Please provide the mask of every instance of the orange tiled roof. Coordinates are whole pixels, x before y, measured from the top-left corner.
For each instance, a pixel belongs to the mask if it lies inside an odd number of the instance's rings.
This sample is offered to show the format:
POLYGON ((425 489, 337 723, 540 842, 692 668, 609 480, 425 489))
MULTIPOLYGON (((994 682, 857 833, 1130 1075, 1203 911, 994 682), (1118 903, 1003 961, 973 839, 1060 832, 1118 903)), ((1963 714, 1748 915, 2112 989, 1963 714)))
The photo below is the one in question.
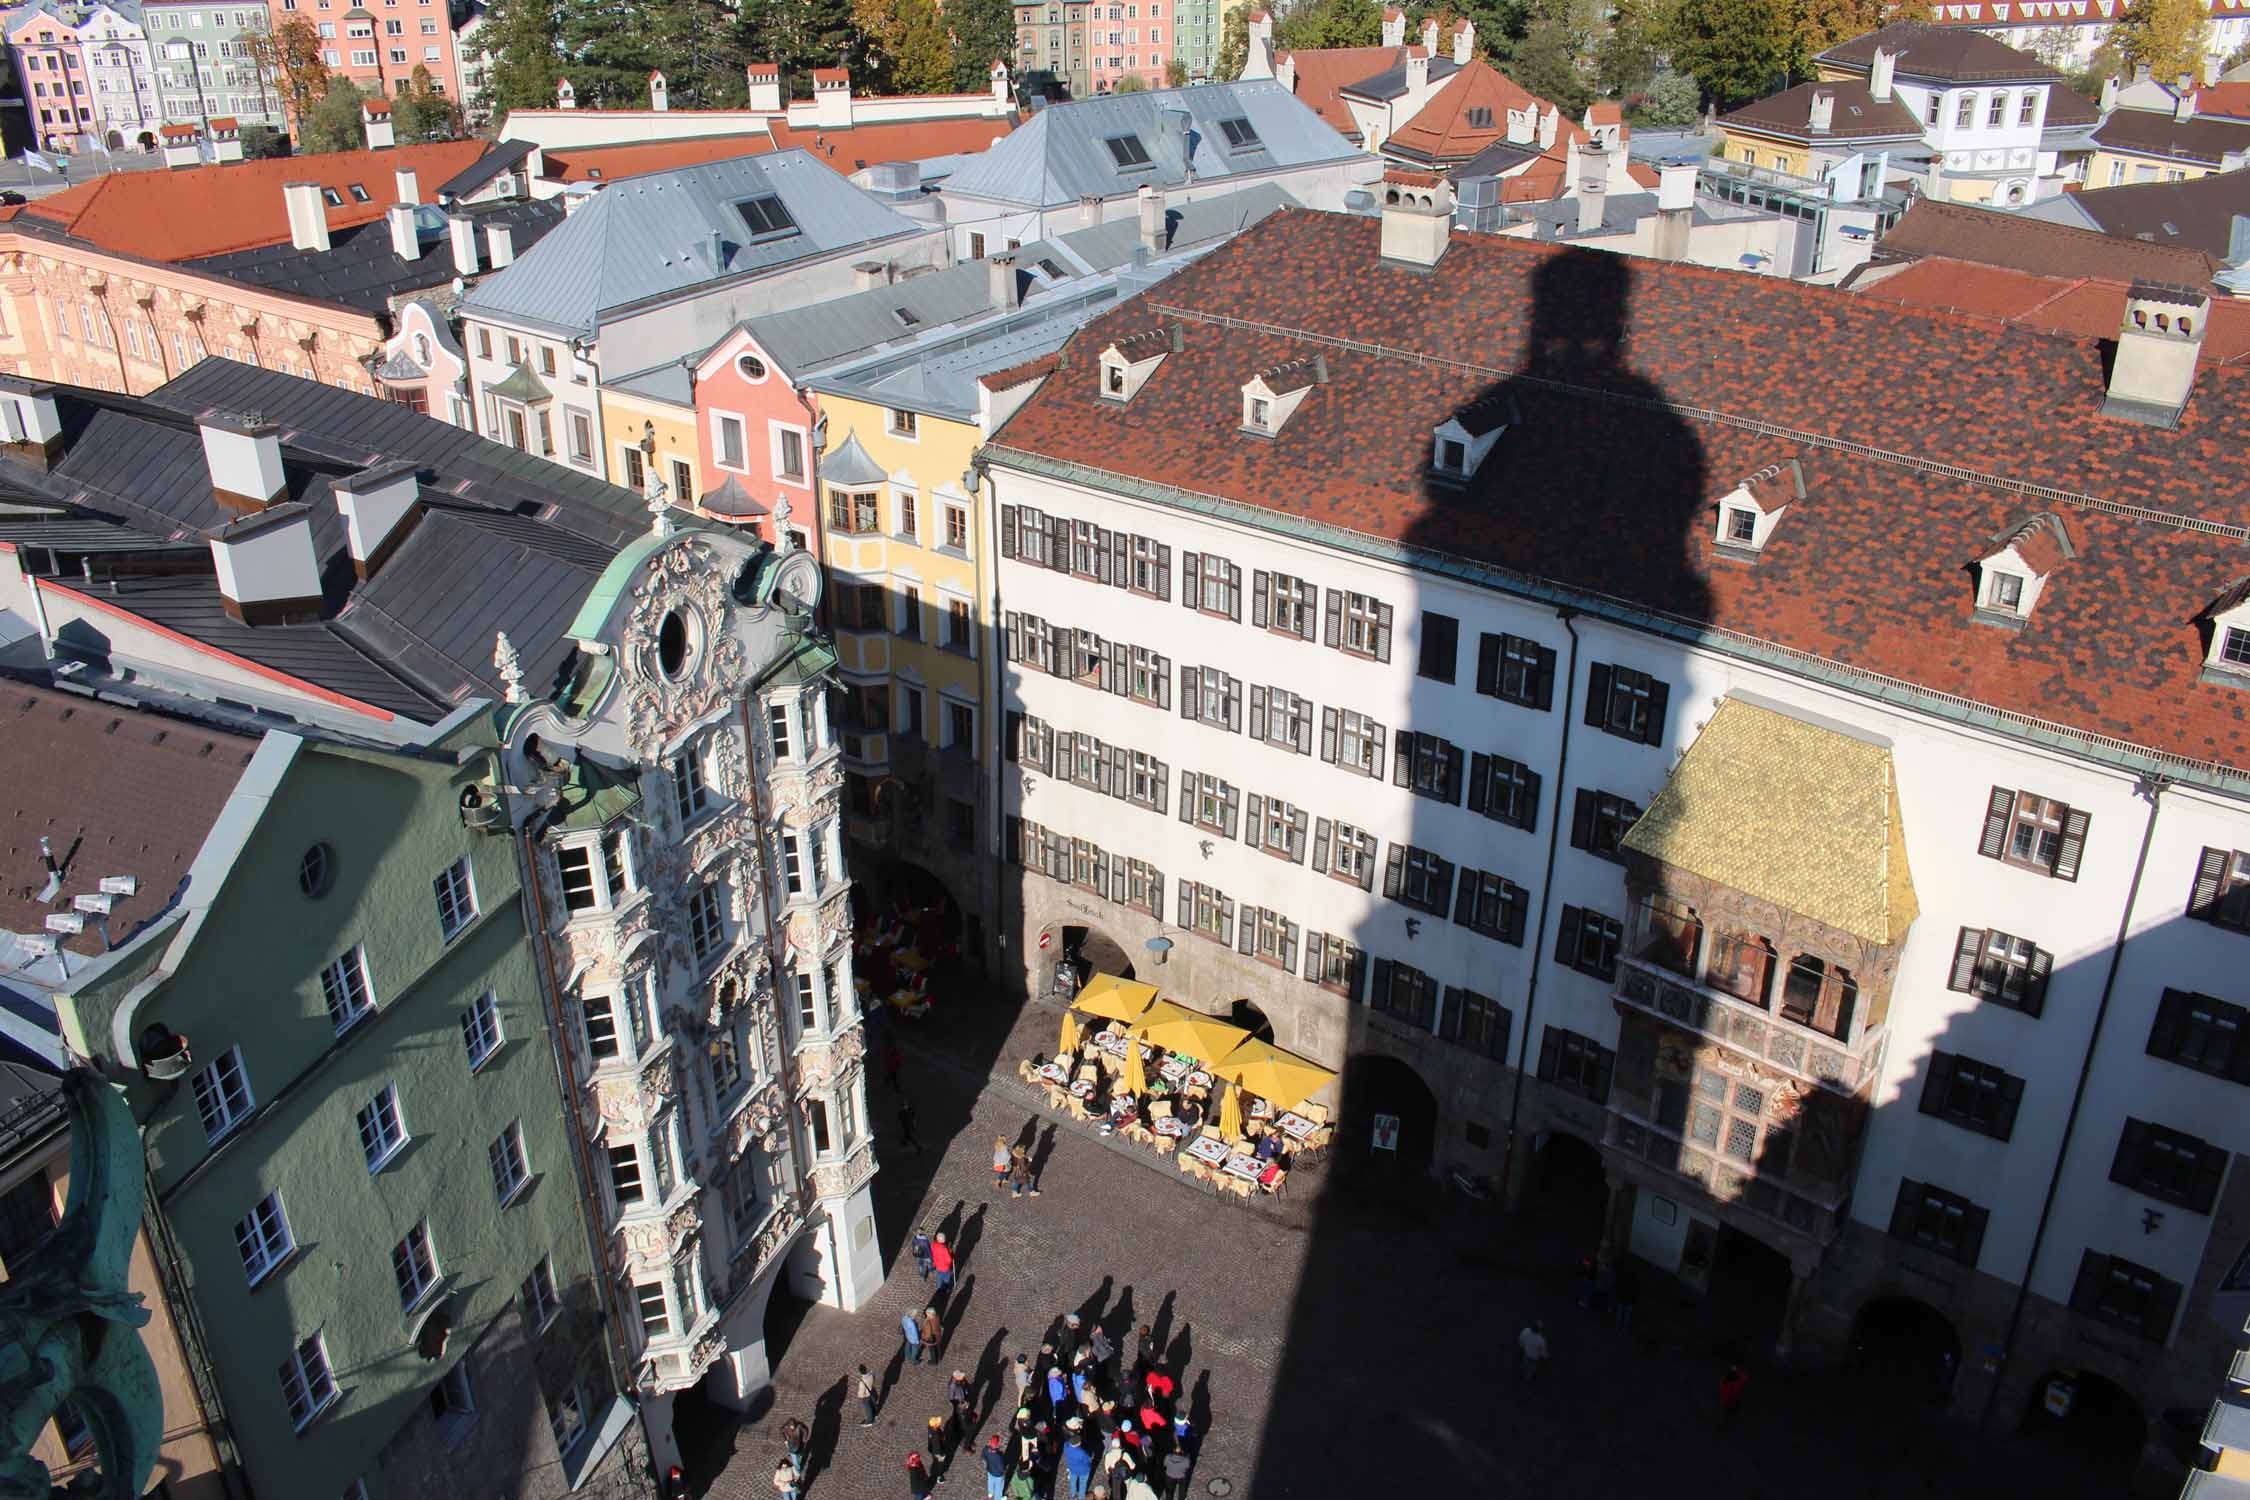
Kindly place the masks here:
POLYGON ((750 155, 766 154, 776 149, 772 137, 762 134, 737 134, 635 144, 543 151, 544 177, 565 182, 610 181, 750 155))
POLYGON ((843 130, 790 126, 782 116, 769 120, 778 148, 803 148, 846 176, 866 166, 883 162, 918 160, 934 156, 983 151, 1012 132, 1015 124, 1013 117, 945 119, 885 124, 866 124, 843 130))
POLYGON ((2195 106, 2198 113, 2236 119, 2250 118, 2250 82, 2223 82, 2199 87, 2196 91, 2195 106))
MULTIPOLYGON (((1851 288, 1862 297, 1916 308, 1954 312, 2081 338, 2115 338, 2127 283, 2123 280, 2045 275, 1929 255, 1893 274, 1851 288)), ((2208 316, 2202 354, 2206 362, 2230 363, 2250 354, 2250 304, 2214 297, 2208 316)))
POLYGON ((1442 165, 1463 161, 1506 137, 1507 111, 1536 108, 1543 112, 1552 107, 1482 60, 1474 59, 1451 77, 1410 121, 1396 129, 1385 146, 1442 165), (1479 125, 1470 124, 1471 109, 1489 110, 1479 125))
POLYGON ((1317 112, 1331 127, 1355 142, 1361 138, 1359 128, 1341 99, 1340 90, 1402 64, 1406 56, 1420 49, 1376 46, 1370 47, 1295 50, 1288 55, 1296 70, 1295 98, 1317 112))
POLYGON ((189 260, 287 241, 290 237, 283 185, 310 180, 337 191, 344 203, 326 207, 330 231, 378 220, 396 200, 394 170, 413 168, 423 181, 445 181, 482 156, 488 143, 470 140, 192 167, 169 171, 108 174, 28 205, 21 215, 111 251, 157 261, 189 260), (356 183, 368 194, 368 202, 357 202, 349 189, 356 183))

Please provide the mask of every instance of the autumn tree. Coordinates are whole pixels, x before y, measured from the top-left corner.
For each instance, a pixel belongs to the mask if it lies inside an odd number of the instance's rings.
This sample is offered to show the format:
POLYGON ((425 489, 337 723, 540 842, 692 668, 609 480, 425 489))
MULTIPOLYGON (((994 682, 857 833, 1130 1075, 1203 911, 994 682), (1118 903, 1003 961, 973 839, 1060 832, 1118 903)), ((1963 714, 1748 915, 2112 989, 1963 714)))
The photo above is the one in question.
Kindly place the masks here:
POLYGON ((461 134, 461 111, 457 102, 435 88, 432 76, 425 65, 418 64, 413 68, 408 90, 393 101, 393 120, 397 142, 404 144, 457 139, 461 134))
POLYGON ((1801 53, 1807 60, 1840 43, 1873 31, 1895 18, 1891 0, 1797 0, 1796 40, 1801 53))
POLYGON ((2209 17, 2202 0, 2133 0, 2114 28, 2112 38, 2128 63, 2148 67, 2155 80, 2168 83, 2184 75, 2200 81, 2209 39, 2209 17))
POLYGON ((1375 0, 1310 0, 1295 7, 1275 25, 1275 48, 1281 50, 1374 46, 1380 43, 1381 12, 1375 0))
POLYGON ((328 89, 330 78, 314 24, 298 15, 288 15, 269 31, 249 33, 243 40, 263 84, 278 94, 287 118, 300 126, 313 106, 328 89))
POLYGON ((1112 85, 1111 92, 1119 94, 1146 91, 1149 86, 1145 80, 1136 74, 1127 74, 1112 85))
POLYGON ((1214 67, 1214 76, 1219 81, 1234 81, 1240 78, 1247 61, 1249 16, 1253 7, 1246 3, 1225 11, 1217 58, 1214 67))
POLYGON ((1661 34, 1671 65, 1695 79, 1704 94, 1725 107, 1764 95, 1786 84, 1788 74, 1801 68, 1805 60, 1788 0, 1677 0, 1661 34))

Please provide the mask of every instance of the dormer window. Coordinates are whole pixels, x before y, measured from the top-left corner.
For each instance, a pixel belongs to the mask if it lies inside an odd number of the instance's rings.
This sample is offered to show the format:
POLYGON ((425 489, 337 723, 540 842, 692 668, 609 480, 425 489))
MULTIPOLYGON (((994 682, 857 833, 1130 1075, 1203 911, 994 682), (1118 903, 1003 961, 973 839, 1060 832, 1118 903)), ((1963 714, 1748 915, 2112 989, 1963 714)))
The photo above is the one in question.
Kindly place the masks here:
POLYGON ((1251 435, 1269 437, 1278 434, 1314 387, 1327 381, 1327 367, 1324 353, 1285 362, 1262 372, 1242 387, 1242 432, 1251 435))
POLYGON ((1461 409, 1435 430, 1430 467, 1434 479, 1462 481, 1472 478, 1503 433, 1519 418, 1512 400, 1500 397, 1484 399, 1461 409))
POLYGON ((1237 152, 1263 149, 1263 142, 1247 117, 1234 117, 1220 120, 1218 125, 1227 140, 1230 151, 1237 152))
POLYGON ((1753 563, 1770 539, 1789 506, 1805 498, 1802 465, 1794 458, 1758 469, 1718 501, 1713 544, 1719 555, 1753 563))
POLYGON ((2009 529, 1994 540, 1996 549, 1978 561, 1975 617, 1994 624, 2018 624, 2031 616, 2054 568, 2076 556, 2075 548, 2061 519, 2051 512, 2039 514, 2009 529))
POLYGON ((1745 507, 1731 506, 1724 509, 1724 538, 1727 542, 1744 547, 1754 547, 1758 525, 1758 514, 1753 510, 1745 507))
POLYGON ((1112 342, 1102 350, 1098 358, 1101 372, 1099 390, 1103 399, 1120 403, 1129 402, 1174 347, 1172 334, 1160 328, 1153 328, 1112 342))
POLYGON ((1104 393, 1116 399, 1123 400, 1126 388, 1126 371, 1122 364, 1111 363, 1104 366, 1104 393))
POLYGON ((2022 575, 2011 572, 1994 570, 1986 573, 1984 607, 2019 615, 2024 613, 2024 595, 2026 579, 2022 575))
POLYGON ((2206 648, 2206 666, 2213 673, 2223 674, 2223 680, 2239 685, 2250 686, 2250 576, 2233 583, 2200 617, 2211 625, 2206 648))
POLYGON ((2216 632, 2216 643, 2214 653, 2214 664, 2237 670, 2250 671, 2250 628, 2239 626, 2224 626, 2216 632))
POLYGON ((1270 431, 1271 415, 1271 404, 1266 400, 1253 397, 1248 399, 1247 425, 1261 431, 1270 431))
POLYGON ((1457 474, 1466 472, 1467 460, 1467 445, 1459 440, 1442 437, 1439 441, 1438 466, 1441 470, 1457 474))

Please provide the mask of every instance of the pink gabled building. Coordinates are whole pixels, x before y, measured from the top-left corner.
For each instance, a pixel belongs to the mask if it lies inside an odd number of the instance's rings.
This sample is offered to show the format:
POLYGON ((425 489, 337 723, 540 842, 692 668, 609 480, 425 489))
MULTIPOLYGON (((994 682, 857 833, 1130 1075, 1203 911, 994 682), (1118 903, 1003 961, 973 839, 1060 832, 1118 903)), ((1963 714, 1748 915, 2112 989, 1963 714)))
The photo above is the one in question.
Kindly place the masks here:
POLYGON ((39 149, 50 152, 72 150, 79 135, 98 134, 101 129, 76 27, 45 6, 33 5, 10 13, 6 41, 22 91, 31 127, 39 149))
POLYGON ((363 91, 394 97, 408 90, 415 67, 427 67, 435 88, 453 99, 464 100, 449 0, 386 0, 378 10, 349 0, 266 0, 272 24, 277 27, 286 20, 301 19, 312 23, 318 35, 322 59, 331 73, 347 77, 363 91))
POLYGON ((761 345, 748 324, 741 324, 716 342, 694 364, 692 386, 703 491, 692 508, 712 519, 754 530, 767 541, 775 541, 772 516, 779 500, 788 500, 790 529, 820 556, 820 518, 813 478, 817 411, 812 393, 800 390, 778 357, 761 345))
POLYGON ((1137 77, 1154 89, 1168 86, 1168 68, 1178 44, 1181 0, 1141 0, 1137 3, 1098 4, 1087 7, 1086 35, 1089 76, 1095 93, 1111 92, 1126 77, 1137 77))

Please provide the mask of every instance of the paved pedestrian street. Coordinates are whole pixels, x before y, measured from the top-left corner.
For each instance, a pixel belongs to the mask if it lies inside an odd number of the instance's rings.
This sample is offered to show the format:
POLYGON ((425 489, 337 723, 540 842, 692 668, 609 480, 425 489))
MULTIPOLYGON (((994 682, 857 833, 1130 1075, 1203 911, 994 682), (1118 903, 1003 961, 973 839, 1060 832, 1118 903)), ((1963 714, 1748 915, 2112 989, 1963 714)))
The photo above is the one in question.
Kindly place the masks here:
MULTIPOLYGON (((791 1305, 769 1318, 775 1361, 774 1403, 747 1423, 707 1410, 681 1418, 698 1492, 726 1500, 770 1500, 782 1422, 799 1415, 813 1425, 809 1498, 905 1497, 904 1455, 921 1448, 928 1417, 945 1414, 947 1373, 966 1370, 977 1386, 977 1444, 1007 1423, 1008 1365, 1068 1310, 1104 1323, 1123 1351, 1142 1322, 1159 1334, 1200 1440, 1191 1494, 1253 1497, 1659 1495, 1875 1497, 1960 1494, 1985 1485, 2061 1498, 2119 1493, 2030 1438, 1990 1439, 1933 1420, 1912 1395, 1859 1384, 1849 1374, 1779 1370, 1745 1347, 1751 1383, 1738 1419, 1721 1429, 1716 1389, 1731 1342, 1704 1306, 1645 1285, 1633 1329, 1578 1306, 1578 1235, 1536 1194, 1517 1215, 1393 1179, 1339 1151, 1326 1180, 1275 1204, 1221 1200, 1154 1160, 1051 1115, 1009 1076, 988 1078, 978 1058, 1032 1051, 1053 1022, 1033 1013, 1002 1046, 951 1054, 936 1037, 902 1036, 923 1153, 902 1151, 893 1119, 898 1097, 876 1082, 870 1108, 885 1125, 877 1204, 891 1273, 880 1295, 854 1315, 791 1305), (930 1299, 906 1242, 915 1227, 945 1231, 959 1249, 958 1283, 941 1308, 947 1338, 937 1363, 904 1364, 899 1318, 930 1299), (1018 1201, 991 1191, 989 1152, 995 1136, 1035 1140, 1043 1194, 1018 1201), (1549 1370, 1528 1387, 1518 1373, 1516 1334, 1528 1318, 1542 1319, 1553 1350, 1549 1370), (864 1361, 885 1391, 878 1426, 863 1429, 848 1377, 864 1361)), ((982 1495, 982 1464, 965 1447, 942 1494, 982 1495)))

